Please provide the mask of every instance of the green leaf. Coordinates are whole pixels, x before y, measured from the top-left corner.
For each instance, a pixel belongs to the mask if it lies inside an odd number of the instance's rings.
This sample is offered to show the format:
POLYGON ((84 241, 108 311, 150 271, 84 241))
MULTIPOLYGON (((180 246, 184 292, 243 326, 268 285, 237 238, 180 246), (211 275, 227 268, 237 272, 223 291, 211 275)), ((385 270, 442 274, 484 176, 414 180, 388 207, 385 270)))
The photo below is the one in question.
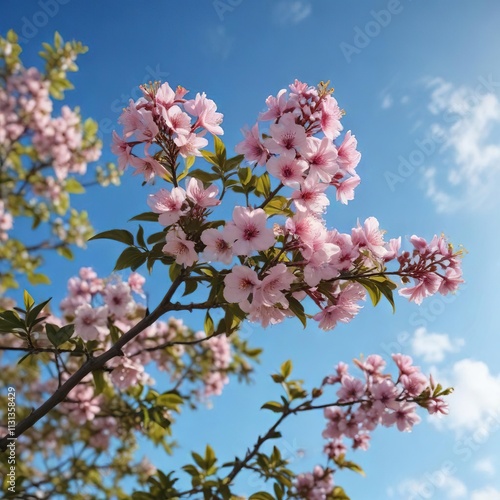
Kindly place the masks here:
POLYGON ((169 276, 172 282, 179 276, 182 271, 182 266, 175 262, 171 264, 169 270, 169 276))
POLYGON ((350 500, 350 498, 345 492, 343 488, 339 486, 335 486, 333 490, 330 494, 328 498, 330 500, 350 500))
POLYGON ((184 403, 184 399, 177 394, 172 392, 168 392, 160 395, 156 399, 156 405, 168 408, 178 412, 179 410, 179 406, 184 403))
POLYGON ((139 267, 146 261, 148 254, 145 252, 141 252, 138 248, 134 247, 128 247, 122 252, 118 258, 114 268, 114 271, 130 268, 134 271, 139 267))
POLYGON ((252 494, 249 498, 249 500, 275 500, 273 496, 266 492, 263 491, 252 494))
POLYGON ((17 332, 21 332, 25 330, 25 323, 14 311, 8 310, 0 313, 0 332, 7 333, 17 332))
POLYGON ((292 371, 293 365, 291 360, 287 360, 281 365, 280 370, 281 373, 284 378, 285 379, 289 377, 292 371))
POLYGON ((201 180, 203 182, 207 183, 211 183, 216 180, 221 178, 221 176, 217 174, 212 174, 207 172, 200 169, 196 169, 190 172, 191 177, 201 180))
POLYGON ((136 237, 138 245, 145 248, 146 247, 146 243, 144 239, 144 230, 142 226, 140 224, 137 232, 136 237))
POLYGON ((207 336, 209 336, 213 334, 215 330, 214 329, 214 323, 212 318, 211 317, 209 312, 207 311, 205 318, 204 325, 204 329, 207 336))
POLYGON ((251 167, 243 167, 238 169, 238 176, 241 182, 241 184, 245 185, 249 183, 252 177, 252 172, 250 168, 251 167))
POLYGON ((159 214, 151 212, 144 212, 142 213, 137 215, 128 220, 131 221, 143 221, 154 222, 158 222, 159 214))
POLYGON ((134 245, 134 239, 133 235, 129 231, 120 229, 113 229, 115 230, 110 230, 99 233, 90 238, 89 241, 100 239, 108 239, 116 241, 123 243, 127 245, 134 245))
POLYGON ((291 296, 287 298, 287 299, 289 303, 289 308, 301 322, 304 328, 305 328, 307 324, 307 320, 304 309, 303 305, 296 299, 292 296, 291 296))
POLYGON ((67 193, 74 194, 80 194, 85 193, 85 189, 79 181, 74 178, 68 178, 65 183, 65 188, 64 188, 67 193))
POLYGON ((45 326, 48 339, 56 348, 66 342, 71 338, 74 333, 74 325, 70 324, 60 328, 56 325, 48 323, 45 326))
POLYGON ((183 296, 189 295, 190 294, 194 292, 197 288, 198 284, 197 280, 191 279, 189 279, 185 281, 185 290, 183 294, 183 296))
POLYGON ((74 255, 70 248, 65 246, 64 246, 56 248, 57 253, 62 256, 69 260, 73 260, 74 259, 74 255))
POLYGON ((35 321, 42 310, 50 301, 51 299, 50 297, 49 299, 33 307, 28 313, 26 317, 26 322, 28 325, 32 325, 35 321))
POLYGON ((258 195, 262 195, 265 197, 269 196, 271 192, 271 184, 269 175, 266 171, 265 173, 258 177, 255 189, 256 194, 258 195))
POLYGON ((27 312, 28 312, 35 303, 34 299, 32 297, 27 290, 24 290, 23 297, 24 304, 27 312))
POLYGON ((44 274, 40 273, 30 273, 27 275, 29 283, 34 285, 43 284, 50 284, 51 282, 49 278, 44 274))
POLYGON ((226 149, 224 144, 222 140, 217 136, 213 136, 214 138, 214 145, 215 153, 218 158, 220 163, 218 164, 222 166, 225 161, 226 157, 226 149))
POLYGON ((267 409, 272 411, 276 413, 281 413, 284 411, 283 404, 282 406, 279 402, 273 401, 269 401, 262 405, 261 409, 267 409))

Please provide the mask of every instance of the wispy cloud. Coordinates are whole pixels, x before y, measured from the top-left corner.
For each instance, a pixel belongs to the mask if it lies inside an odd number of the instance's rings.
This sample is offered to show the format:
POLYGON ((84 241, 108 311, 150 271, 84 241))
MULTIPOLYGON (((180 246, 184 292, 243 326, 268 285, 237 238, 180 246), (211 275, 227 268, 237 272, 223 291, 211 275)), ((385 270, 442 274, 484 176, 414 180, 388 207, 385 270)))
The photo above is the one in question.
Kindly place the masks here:
POLYGON ((442 470, 433 473, 438 474, 439 480, 430 485, 427 476, 416 478, 406 479, 402 481, 394 488, 389 488, 387 492, 389 497, 404 498, 432 498, 429 495, 429 486, 433 490, 439 490, 435 497, 446 499, 458 499, 466 497, 467 493, 467 487, 461 480, 454 476, 448 474, 448 471, 442 470))
POLYGON ((443 371, 433 368, 432 372, 442 385, 446 387, 454 387, 454 393, 447 400, 449 404, 449 414, 444 418, 430 418, 429 421, 439 429, 443 430, 450 429, 454 430, 461 434, 472 432, 484 440, 497 428, 500 421, 500 373, 492 374, 487 364, 481 361, 469 359, 463 359, 453 364, 450 370, 443 371))
POLYGON ((294 0, 292 1, 282 0, 275 5, 273 15, 275 22, 282 25, 294 25, 298 24, 307 18, 312 13, 312 6, 309 1, 301 0, 294 0))
POLYGON ((500 491, 492 487, 485 487, 484 489, 472 491, 471 500, 500 500, 500 491))
POLYGON ((234 41, 234 37, 232 37, 228 34, 225 26, 220 25, 207 28, 205 35, 206 42, 204 49, 207 54, 222 59, 226 59, 229 55, 232 49, 234 41))
POLYGON ((391 95, 390 94, 386 94, 382 97, 381 108, 383 109, 387 109, 391 108, 394 102, 394 101, 391 95))
POLYGON ((473 467, 475 471, 480 472, 488 476, 494 476, 495 474, 495 467, 491 458, 484 458, 479 460, 475 463, 473 467))
POLYGON ((443 139, 440 161, 425 169, 423 179, 427 196, 433 200, 438 212, 454 212, 464 207, 477 208, 489 200, 500 173, 500 144, 497 133, 500 127, 496 128, 500 123, 500 97, 493 91, 495 87, 500 85, 490 80, 482 79, 482 84, 472 88, 462 86, 458 87, 440 78, 426 79, 425 85, 430 92, 428 108, 433 122, 430 127, 440 127, 443 139))
POLYGON ((462 338, 450 338, 449 334, 432 333, 423 328, 416 329, 411 340, 411 346, 413 354, 422 358, 426 363, 438 363, 444 360, 446 354, 449 353, 458 352, 465 342, 462 338))

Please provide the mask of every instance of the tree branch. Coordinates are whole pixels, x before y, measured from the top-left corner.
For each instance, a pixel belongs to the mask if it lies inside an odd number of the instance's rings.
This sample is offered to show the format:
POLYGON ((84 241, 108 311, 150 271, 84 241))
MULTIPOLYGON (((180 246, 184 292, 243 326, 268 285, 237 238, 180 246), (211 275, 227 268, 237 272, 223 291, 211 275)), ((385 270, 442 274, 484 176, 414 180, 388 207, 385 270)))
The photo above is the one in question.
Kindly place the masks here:
MULTIPOLYGON (((66 398, 70 391, 81 382, 84 377, 94 371, 103 367, 107 361, 115 357, 123 355, 122 348, 144 330, 151 325, 164 314, 172 310, 171 300, 176 290, 185 279, 184 272, 182 272, 172 283, 170 288, 154 311, 144 318, 127 332, 107 351, 95 358, 90 358, 59 388, 40 406, 27 417, 16 425, 14 432, 16 438, 20 436, 66 398)), ((9 442, 9 437, 6 436, 0 440, 0 451, 5 451, 9 442)))

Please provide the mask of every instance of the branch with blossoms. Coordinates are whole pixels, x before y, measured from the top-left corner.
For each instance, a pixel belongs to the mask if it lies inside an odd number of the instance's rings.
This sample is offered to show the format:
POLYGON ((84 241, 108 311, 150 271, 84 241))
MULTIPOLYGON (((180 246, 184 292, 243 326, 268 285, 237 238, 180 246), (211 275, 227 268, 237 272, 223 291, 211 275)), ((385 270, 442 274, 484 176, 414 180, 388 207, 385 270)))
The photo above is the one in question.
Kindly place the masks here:
MULTIPOLYGON (((129 167, 147 183, 167 185, 146 197, 149 210, 130 219, 140 223, 135 231, 112 229, 93 236, 90 241, 113 240, 126 246, 115 262, 114 271, 132 270, 128 283, 115 278, 105 283, 87 268, 69 284, 69 296, 61 303, 62 320, 41 315, 48 302, 36 305, 27 293, 24 308, 0 313, 0 330, 17 335, 29 359, 53 355, 57 373, 49 398, 17 425, 14 434, 19 437, 50 412, 61 411, 79 425, 91 422, 99 443, 106 442, 108 428, 152 426, 151 441, 164 444, 165 434, 157 430, 170 428, 171 416, 191 397, 179 392, 178 381, 201 381, 205 383, 205 396, 220 393, 230 371, 230 353, 240 351, 251 361, 259 355, 239 340, 237 333, 245 320, 266 327, 296 316, 305 328, 310 319, 325 331, 354 319, 367 295, 376 306, 383 297, 395 308, 394 291, 416 303, 436 293, 453 293, 462 282, 460 262, 461 254, 442 236, 427 240, 413 235, 409 252, 399 237, 387 241, 376 217, 369 217, 346 234, 328 226, 324 215, 331 199, 327 193, 335 189, 336 200, 347 205, 360 181, 356 169, 361 157, 355 136, 348 130, 341 139, 343 114, 327 83, 314 87, 297 81, 266 101, 267 109, 236 147, 236 156, 230 157, 221 138, 223 116, 205 92, 187 100, 187 89, 157 83, 141 86, 143 97, 130 103, 119 118, 124 131, 113 134, 113 148, 121 171, 129 167), (171 285, 154 311, 131 307, 131 294, 143 290, 136 270, 144 265, 151 274, 159 266, 167 266, 171 285), (168 312, 205 310, 204 332, 169 337, 157 321, 168 312), (152 361, 169 364, 178 378, 172 390, 161 394, 149 387, 145 368, 152 361), (117 395, 113 388, 127 391, 107 413, 100 410, 106 395, 117 395), (55 352, 36 351, 38 339, 50 341, 55 352), (191 349, 187 362, 179 362, 174 350, 191 349), (173 300, 181 293, 197 297, 189 303, 173 300), (223 315, 217 322, 213 317, 214 309, 223 315), (153 228, 148 236, 142 222, 153 228), (206 150, 212 135, 213 151, 206 150), (230 216, 223 203, 231 204, 230 216)), ((176 491, 173 476, 160 473, 151 483, 151 493, 137 493, 134 499, 157 498, 158 491, 178 497, 201 493, 229 499, 234 478, 244 469, 259 470, 266 479, 277 479, 274 488, 278 498, 334 498, 333 468, 360 468, 345 459, 345 439, 352 439, 354 448, 367 448, 370 432, 380 424, 408 430, 420 419, 415 412, 417 404, 432 412, 446 411, 442 397, 449 393, 425 378, 404 356, 394 359, 401 372, 395 381, 382 372, 381 358, 373 356, 356 362, 365 374, 365 381, 352 378, 342 366, 309 396, 298 381, 288 381, 291 364, 285 364, 275 380, 286 387, 287 398, 263 406, 282 416, 243 458, 225 466, 231 470, 222 478, 207 479, 217 473, 214 452, 208 446, 204 457, 193 453, 194 463, 183 468, 192 476, 192 490, 176 491), (277 435, 277 428, 288 415, 324 408, 327 414, 328 464, 311 475, 299 476, 294 484, 279 451, 267 456, 260 451, 263 444, 277 435), (336 402, 316 403, 327 385, 341 383, 336 402)), ((232 372, 244 376, 251 370, 244 356, 232 372)), ((1 450, 7 445, 7 437, 0 441, 1 450)), ((252 498, 267 498, 262 491, 252 498)))
MULTIPOLYGON (((281 415, 242 457, 218 466, 215 452, 208 446, 204 457, 196 453, 192 454, 194 462, 182 468, 190 476, 193 488, 181 491, 175 488, 175 471, 167 475, 159 472, 159 477, 150 478, 148 492, 135 492, 132 498, 148 500, 160 493, 159 484, 164 498, 191 498, 197 494, 210 498, 230 498, 235 495, 234 481, 243 470, 256 471, 264 481, 272 483, 276 498, 303 498, 307 499, 326 498, 348 498, 342 487, 334 485, 333 475, 337 470, 348 469, 364 475, 362 468, 354 462, 346 459, 347 449, 345 441, 350 441, 350 448, 365 450, 369 449, 370 435, 379 424, 387 427, 396 426, 400 432, 408 432, 421 420, 415 411, 419 405, 431 413, 447 413, 447 406, 443 399, 452 389, 444 389, 422 373, 409 356, 396 354, 392 357, 398 369, 398 375, 394 380, 390 373, 384 373, 385 361, 378 355, 371 355, 364 359, 355 359, 354 364, 363 374, 362 378, 353 377, 345 363, 340 363, 333 374, 325 377, 321 385, 309 392, 303 388, 303 381, 291 379, 292 363, 288 361, 282 364, 280 372, 272 375, 273 381, 284 388, 285 394, 280 401, 269 401, 261 407, 281 415), (323 410, 327 423, 322 435, 327 441, 324 447, 324 452, 327 458, 325 466, 316 466, 313 473, 306 473, 295 476, 288 468, 289 461, 281 456, 279 449, 275 445, 270 455, 260 451, 266 442, 281 438, 279 427, 288 416, 315 410, 323 410), (318 404, 318 400, 331 392, 334 386, 338 387, 335 401, 318 404), (219 474, 225 469, 229 469, 228 473, 219 474)), ((254 494, 249 498, 274 498, 263 491, 254 494)))
MULTIPOLYGON (((49 277, 38 271, 43 263, 42 250, 54 250, 65 258, 73 259, 73 246, 84 247, 93 230, 85 211, 78 211, 71 207, 72 195, 85 193, 85 189, 79 179, 87 174, 88 167, 100 158, 102 145, 97 135, 97 124, 91 119, 84 120, 78 110, 63 105, 59 116, 54 111, 54 99, 63 99, 65 91, 73 88, 67 77, 68 73, 79 70, 75 63, 78 56, 88 49, 78 42, 66 42, 56 33, 53 44, 44 44, 44 51, 40 54, 45 62, 44 72, 34 67, 25 68, 20 57, 21 51, 17 36, 11 29, 4 38, 0 36, 0 178, 0 240, 2 244, 0 251, 0 293, 17 286, 18 278, 25 274, 31 284, 50 283, 49 277), (47 241, 47 232, 33 231, 32 241, 22 241, 14 237, 16 221, 19 217, 31 218, 32 230, 48 228, 51 237, 47 241)), ((99 185, 119 184, 119 176, 115 165, 92 168, 99 185)))

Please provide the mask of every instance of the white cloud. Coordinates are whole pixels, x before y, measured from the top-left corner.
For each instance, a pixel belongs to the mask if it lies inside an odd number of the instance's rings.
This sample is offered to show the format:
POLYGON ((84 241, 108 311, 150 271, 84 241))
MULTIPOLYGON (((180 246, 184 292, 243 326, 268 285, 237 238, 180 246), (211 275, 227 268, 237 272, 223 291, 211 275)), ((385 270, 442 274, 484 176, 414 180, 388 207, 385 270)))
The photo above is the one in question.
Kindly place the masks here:
POLYGON ((474 465, 474 470, 482 473, 489 476, 494 476, 495 474, 495 467, 492 460, 489 458, 485 458, 478 460, 474 465))
POLYGON ((448 334, 432 333, 428 332, 424 327, 416 329, 411 340, 411 346, 413 354, 417 356, 422 357, 425 362, 430 363, 437 363, 443 361, 446 353, 459 351, 464 344, 464 340, 460 338, 450 338, 448 334))
POLYGON ((454 387, 454 393, 446 398, 449 405, 449 415, 443 418, 430 418, 430 422, 442 429, 452 429, 458 431, 464 431, 472 433, 471 438, 478 442, 484 442, 491 433, 498 428, 500 421, 500 374, 495 375, 491 373, 489 367, 483 362, 470 359, 464 359, 455 363, 449 373, 437 373, 434 369, 435 378, 445 387, 454 387))
POLYGON ((385 94, 382 99, 381 108, 384 109, 388 109, 391 107, 392 107, 394 101, 393 100, 392 96, 389 94, 385 94))
POLYGON ((500 491, 492 487, 487 487, 480 490, 476 490, 472 492, 471 499, 472 500, 500 500, 500 491))
POLYGON ((410 500, 414 500, 424 498, 434 498, 457 499, 466 497, 467 493, 467 487, 462 481, 454 476, 449 475, 447 471, 441 470, 431 472, 432 479, 432 483, 429 479, 430 475, 425 475, 420 478, 405 479, 395 489, 390 487, 387 491, 388 496, 392 497, 397 493, 397 498, 402 498, 410 500))
POLYGON ((282 0, 274 7, 274 18, 277 23, 283 25, 294 25, 298 24, 307 18, 312 13, 312 6, 309 1, 299 0, 290 1, 282 0))
POLYGON ((228 35, 225 26, 220 25, 211 27, 206 30, 205 37, 207 42, 204 46, 204 50, 211 55, 225 60, 229 55, 232 49, 234 41, 234 38, 228 35))
POLYGON ((500 124, 500 99, 490 90, 498 84, 484 80, 476 88, 458 87, 440 78, 426 79, 426 86, 431 92, 428 108, 434 120, 439 120, 444 131, 444 140, 440 152, 451 160, 448 165, 442 165, 439 169, 434 166, 427 169, 424 179, 427 194, 434 202, 439 212, 452 212, 464 207, 477 208, 488 200, 495 188, 495 183, 500 173, 500 148, 494 128, 500 124))

